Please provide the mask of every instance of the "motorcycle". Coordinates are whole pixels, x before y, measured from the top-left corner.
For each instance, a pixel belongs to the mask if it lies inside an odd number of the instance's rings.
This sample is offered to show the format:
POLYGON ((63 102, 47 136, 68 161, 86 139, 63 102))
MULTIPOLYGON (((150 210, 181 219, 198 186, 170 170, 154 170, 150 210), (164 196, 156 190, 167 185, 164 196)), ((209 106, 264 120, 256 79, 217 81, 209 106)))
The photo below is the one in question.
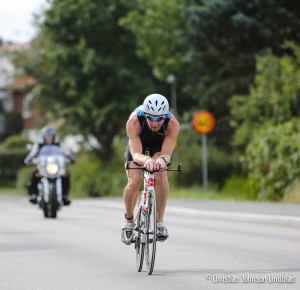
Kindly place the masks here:
POLYGON ((40 180, 38 184, 38 194, 37 199, 39 208, 43 210, 45 218, 57 218, 57 213, 61 208, 63 204, 62 195, 63 197, 62 186, 62 179, 65 174, 67 174, 66 167, 67 163, 71 163, 71 160, 65 155, 63 150, 58 146, 50 144, 42 147, 37 157, 33 158, 32 163, 33 164, 37 165, 38 173, 37 173, 40 180))

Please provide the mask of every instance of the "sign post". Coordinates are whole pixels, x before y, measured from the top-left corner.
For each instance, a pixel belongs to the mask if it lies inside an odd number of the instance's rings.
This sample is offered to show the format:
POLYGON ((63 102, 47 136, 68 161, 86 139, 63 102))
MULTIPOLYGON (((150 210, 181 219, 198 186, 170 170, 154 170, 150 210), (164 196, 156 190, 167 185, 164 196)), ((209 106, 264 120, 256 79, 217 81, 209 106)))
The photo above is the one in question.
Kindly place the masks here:
POLYGON ((200 111, 194 116, 193 121, 192 120, 194 130, 202 136, 202 168, 203 184, 204 192, 207 193, 208 191, 208 184, 207 153, 207 134, 211 133, 214 129, 215 125, 215 120, 212 114, 206 111, 200 111))

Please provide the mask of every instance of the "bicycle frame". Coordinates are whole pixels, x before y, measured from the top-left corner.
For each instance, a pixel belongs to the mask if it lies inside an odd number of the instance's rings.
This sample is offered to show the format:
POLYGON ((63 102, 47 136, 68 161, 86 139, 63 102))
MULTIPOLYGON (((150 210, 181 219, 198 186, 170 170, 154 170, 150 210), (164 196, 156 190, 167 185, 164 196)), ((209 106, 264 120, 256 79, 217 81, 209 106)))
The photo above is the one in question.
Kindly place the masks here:
MULTIPOLYGON (((146 266, 148 275, 152 274, 154 267, 156 251, 157 220, 156 206, 155 183, 155 172, 149 172, 145 167, 130 168, 130 161, 126 165, 126 170, 132 169, 136 169, 143 170, 144 182, 143 191, 142 189, 137 208, 135 214, 133 229, 133 243, 135 244, 136 256, 136 266, 138 273, 143 269, 144 254, 146 254, 146 266)), ((183 165, 179 164, 177 169, 164 169, 167 171, 174 171, 181 172, 182 166, 183 165)))

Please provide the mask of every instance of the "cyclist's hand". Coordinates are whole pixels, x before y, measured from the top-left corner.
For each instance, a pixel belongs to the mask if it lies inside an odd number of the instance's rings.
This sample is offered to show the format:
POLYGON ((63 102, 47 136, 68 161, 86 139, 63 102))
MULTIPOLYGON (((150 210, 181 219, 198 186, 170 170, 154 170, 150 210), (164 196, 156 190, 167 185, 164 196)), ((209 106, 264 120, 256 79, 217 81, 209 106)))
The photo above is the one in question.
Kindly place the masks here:
POLYGON ((167 164, 163 161, 160 160, 160 157, 157 161, 156 159, 156 163, 155 166, 156 170, 163 171, 167 168, 167 164))
POLYGON ((154 159, 150 157, 151 158, 148 158, 144 164, 144 166, 148 171, 152 172, 157 169, 156 168, 155 163, 156 165, 156 163, 154 159))

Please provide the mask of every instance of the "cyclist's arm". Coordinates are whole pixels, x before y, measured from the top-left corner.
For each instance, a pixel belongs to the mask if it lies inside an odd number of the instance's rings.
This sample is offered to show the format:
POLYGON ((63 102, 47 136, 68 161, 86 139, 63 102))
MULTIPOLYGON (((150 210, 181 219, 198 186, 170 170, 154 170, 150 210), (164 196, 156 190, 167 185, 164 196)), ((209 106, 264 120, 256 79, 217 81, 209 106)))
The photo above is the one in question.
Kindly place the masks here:
POLYGON ((167 128, 166 134, 162 147, 161 154, 160 156, 164 157, 168 163, 170 162, 172 154, 179 132, 180 127, 179 123, 174 116, 175 115, 172 115, 167 128))
POLYGON ((130 152, 134 161, 140 165, 144 165, 148 157, 148 156, 142 154, 142 145, 139 134, 141 130, 139 122, 137 117, 135 113, 132 113, 127 122, 126 127, 127 134, 129 138, 129 142, 130 152))

